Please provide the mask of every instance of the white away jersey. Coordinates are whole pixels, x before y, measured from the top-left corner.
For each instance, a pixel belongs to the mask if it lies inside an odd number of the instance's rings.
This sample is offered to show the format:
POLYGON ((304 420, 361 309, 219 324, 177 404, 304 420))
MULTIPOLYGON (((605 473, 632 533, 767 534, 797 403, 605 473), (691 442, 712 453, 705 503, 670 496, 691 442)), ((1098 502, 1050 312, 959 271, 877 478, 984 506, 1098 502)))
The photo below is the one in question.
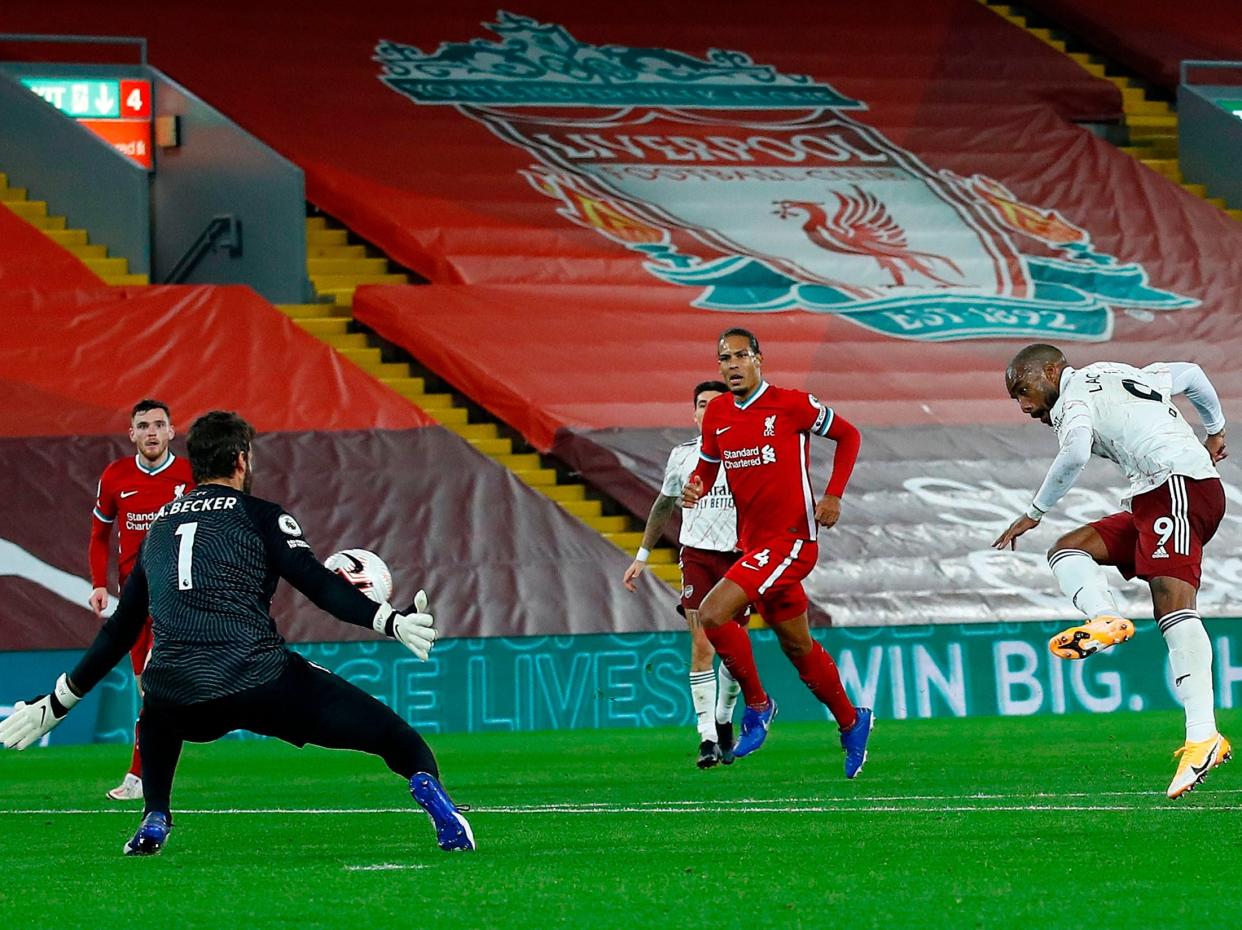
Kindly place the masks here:
MULTIPOLYGON (((709 493, 704 495, 693 509, 682 510, 682 527, 679 539, 682 546, 724 552, 734 551, 737 544, 736 511, 732 495, 727 484, 725 469, 721 468, 709 493)), ((661 493, 666 496, 680 498, 684 486, 697 466, 700 452, 701 437, 673 447, 669 457, 661 493)))
POLYGON ((1159 486, 1174 474, 1197 479, 1219 477, 1208 453, 1190 425, 1171 402, 1172 380, 1167 363, 1156 363, 1141 369, 1119 363, 1099 362, 1078 369, 1066 368, 1062 375, 1060 397, 1051 410, 1052 423, 1062 444, 1070 431, 1084 425, 1092 430, 1092 453, 1117 463, 1130 481, 1130 491, 1123 504, 1128 507, 1129 499, 1159 486))

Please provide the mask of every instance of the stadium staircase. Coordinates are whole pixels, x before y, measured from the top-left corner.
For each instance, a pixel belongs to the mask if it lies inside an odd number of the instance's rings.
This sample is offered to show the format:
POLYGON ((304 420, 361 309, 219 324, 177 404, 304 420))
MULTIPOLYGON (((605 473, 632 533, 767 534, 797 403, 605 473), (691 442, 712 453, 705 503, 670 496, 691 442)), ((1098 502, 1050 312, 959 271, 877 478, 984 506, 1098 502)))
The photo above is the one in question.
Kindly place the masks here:
POLYGON ((1122 95, 1125 127, 1128 137, 1128 144, 1121 146, 1121 150, 1194 195, 1219 208, 1236 221, 1242 222, 1242 204, 1233 209, 1224 199, 1210 196, 1205 185, 1185 182, 1178 161, 1178 124, 1176 112, 1170 103, 1154 96, 1148 84, 1137 77, 1121 73, 1124 69, 1096 54, 1079 48, 1076 42, 1057 30, 1032 24, 1031 14, 1016 6, 992 0, 980 0, 983 4, 1009 22, 1025 31, 1045 44, 1068 56, 1091 74, 1109 81, 1118 87, 1122 95))
MULTIPOLYGON (((322 302, 278 306, 291 320, 445 426, 626 552, 633 552, 641 544, 642 528, 618 507, 615 514, 605 514, 605 500, 567 472, 544 465, 539 454, 502 432, 501 424, 467 401, 421 371, 412 371, 412 359, 396 347, 379 345, 380 340, 353 319, 351 308, 354 290, 361 284, 410 284, 408 275, 391 271, 387 258, 370 254, 366 245, 350 242, 346 229, 329 225, 324 217, 307 217, 308 273, 322 302), (398 360, 385 362, 385 354, 398 360)), ((129 273, 127 258, 109 256, 106 245, 91 243, 88 230, 68 228, 66 216, 49 215, 47 202, 29 200, 27 188, 9 186, 7 176, 0 172, 0 203, 77 257, 107 285, 149 285, 148 275, 129 273)), ((672 587, 681 585, 675 549, 663 544, 651 552, 651 572, 672 587)))
POLYGON ((90 243, 88 233, 85 229, 68 228, 66 216, 49 214, 47 202, 28 199, 27 188, 9 186, 7 175, 0 173, 0 204, 38 229, 78 258, 108 285, 144 285, 150 282, 147 274, 130 274, 127 258, 109 256, 106 245, 90 243))
MULTIPOLYGON (((540 455, 516 438, 498 421, 423 370, 402 349, 387 345, 353 318, 351 306, 355 287, 364 284, 410 284, 408 275, 391 270, 388 260, 361 243, 351 243, 348 231, 320 216, 307 217, 308 273, 322 303, 279 305, 279 309, 297 324, 410 401, 445 427, 458 435, 627 553, 633 553, 642 541, 642 526, 616 506, 616 514, 605 514, 605 500, 566 470, 547 466, 540 455)), ((675 549, 663 544, 651 551, 650 571, 671 586, 681 585, 675 549)))

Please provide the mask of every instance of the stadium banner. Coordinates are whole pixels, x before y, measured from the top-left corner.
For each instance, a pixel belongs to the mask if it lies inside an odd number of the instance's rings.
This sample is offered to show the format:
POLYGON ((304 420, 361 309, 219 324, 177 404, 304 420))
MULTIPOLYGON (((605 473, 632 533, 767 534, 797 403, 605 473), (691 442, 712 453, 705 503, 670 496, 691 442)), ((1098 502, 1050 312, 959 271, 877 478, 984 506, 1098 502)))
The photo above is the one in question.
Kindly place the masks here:
MULTIPOLYGON (((819 561, 804 583, 809 597, 841 627, 1071 620, 1081 615, 1060 591, 1046 561, 1046 552, 1060 537, 1079 526, 1118 512, 1128 482, 1113 464, 1094 457, 1058 506, 1019 541, 1015 550, 997 551, 990 545, 1028 505, 1058 449, 1053 430, 1030 422, 984 428, 941 426, 864 429, 859 462, 845 494, 840 522, 820 536, 819 561)), ((588 431, 562 436, 557 448, 570 464, 638 514, 647 512, 659 492, 670 448, 692 437, 692 430, 629 429, 588 431)), ((1223 520, 1205 549, 1197 605, 1206 616, 1242 616, 1242 485, 1230 459, 1220 465, 1227 506, 1223 520)), ((1148 584, 1138 580, 1125 581, 1114 568, 1104 570, 1124 615, 1134 618, 1151 617, 1152 605, 1148 584)), ((812 485, 825 488, 830 470, 832 443, 811 439, 812 485)), ((852 418, 850 405, 840 404, 836 412, 852 418)), ((1183 402, 1183 413, 1196 423, 1195 411, 1183 402)))
MULTIPOLYGON (((394 604, 406 606, 420 587, 428 591, 443 634, 458 636, 513 636, 677 629, 682 622, 673 611, 674 592, 648 572, 632 594, 619 583, 631 557, 554 502, 441 426, 423 428, 262 433, 255 442, 255 494, 282 504, 299 520, 320 559, 339 549, 361 547, 382 555, 394 576, 394 604)), ((112 458, 135 454, 132 443, 108 436, 0 438, 0 474, 16 476, 19 489, 0 511, 0 597, 6 608, 0 627, 0 651, 86 647, 101 625, 87 605, 91 589, 86 560, 92 508, 100 473, 112 458)), ((292 642, 375 638, 373 631, 337 622, 287 585, 281 583, 271 606, 283 637, 292 642)), ((191 411, 174 403, 174 423, 183 428, 192 419, 191 411)), ((175 454, 183 455, 182 437, 172 440, 175 454)))
MULTIPOLYGON (((664 633, 441 640, 429 662, 420 662, 394 643, 301 643, 291 648, 377 697, 423 733, 511 731, 621 727, 692 726, 693 716, 687 685, 687 633, 664 633)), ((814 634, 834 656, 849 694, 859 704, 873 706, 879 719, 1052 715, 1083 712, 1102 713, 1177 708, 1164 642, 1151 621, 1139 621, 1136 637, 1124 646, 1077 663, 1056 659, 1047 650, 1047 640, 1062 623, 941 625, 899 628, 817 629, 814 634)), ((93 725, 58 729, 51 735, 54 743, 130 740, 138 702, 127 664, 111 673, 100 686, 98 704, 70 716, 93 725)), ((827 713, 802 684, 768 629, 751 632, 764 684, 780 703, 782 720, 827 721, 827 713)), ((67 653, 0 654, 0 706, 39 692, 77 658, 67 653)), ((1216 699, 1220 708, 1242 706, 1242 631, 1235 620, 1209 619, 1206 623, 1215 651, 1216 699)))

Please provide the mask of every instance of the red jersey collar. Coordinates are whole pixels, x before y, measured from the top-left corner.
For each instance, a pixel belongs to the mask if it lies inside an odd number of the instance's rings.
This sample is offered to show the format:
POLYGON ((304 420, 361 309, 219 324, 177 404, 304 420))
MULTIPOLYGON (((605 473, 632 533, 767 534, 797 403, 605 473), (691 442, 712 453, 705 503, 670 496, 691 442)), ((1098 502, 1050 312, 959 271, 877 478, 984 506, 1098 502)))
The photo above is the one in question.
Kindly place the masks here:
POLYGON ((768 389, 769 385, 765 380, 761 380, 759 387, 743 401, 739 402, 735 396, 733 400, 737 409, 745 409, 752 404, 768 389))

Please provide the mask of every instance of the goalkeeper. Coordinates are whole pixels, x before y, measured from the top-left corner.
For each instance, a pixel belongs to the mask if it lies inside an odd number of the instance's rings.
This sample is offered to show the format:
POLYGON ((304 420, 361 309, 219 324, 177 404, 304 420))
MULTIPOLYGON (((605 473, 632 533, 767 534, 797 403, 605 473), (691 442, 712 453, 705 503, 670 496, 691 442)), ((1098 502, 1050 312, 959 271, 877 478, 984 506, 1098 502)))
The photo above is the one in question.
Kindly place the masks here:
POLYGON ((0 725, 0 739, 7 748, 25 749, 51 730, 130 650, 150 609, 155 643, 145 671, 140 747, 146 805, 141 826, 123 849, 128 856, 159 853, 172 826, 170 798, 174 772, 184 741, 210 742, 237 728, 292 742, 364 751, 381 757, 391 770, 409 780, 411 794, 433 819, 441 849, 474 849, 471 827, 440 786, 437 762, 423 738, 391 709, 363 691, 287 649, 270 615, 270 601, 281 576, 336 618, 396 638, 420 659, 426 659, 436 636, 424 591, 404 613, 374 602, 316 560, 297 521, 278 505, 251 496, 253 427, 234 413, 214 411, 196 420, 186 442, 197 488, 164 506, 153 523, 117 607, 75 669, 58 679, 52 692, 18 706, 0 725))

